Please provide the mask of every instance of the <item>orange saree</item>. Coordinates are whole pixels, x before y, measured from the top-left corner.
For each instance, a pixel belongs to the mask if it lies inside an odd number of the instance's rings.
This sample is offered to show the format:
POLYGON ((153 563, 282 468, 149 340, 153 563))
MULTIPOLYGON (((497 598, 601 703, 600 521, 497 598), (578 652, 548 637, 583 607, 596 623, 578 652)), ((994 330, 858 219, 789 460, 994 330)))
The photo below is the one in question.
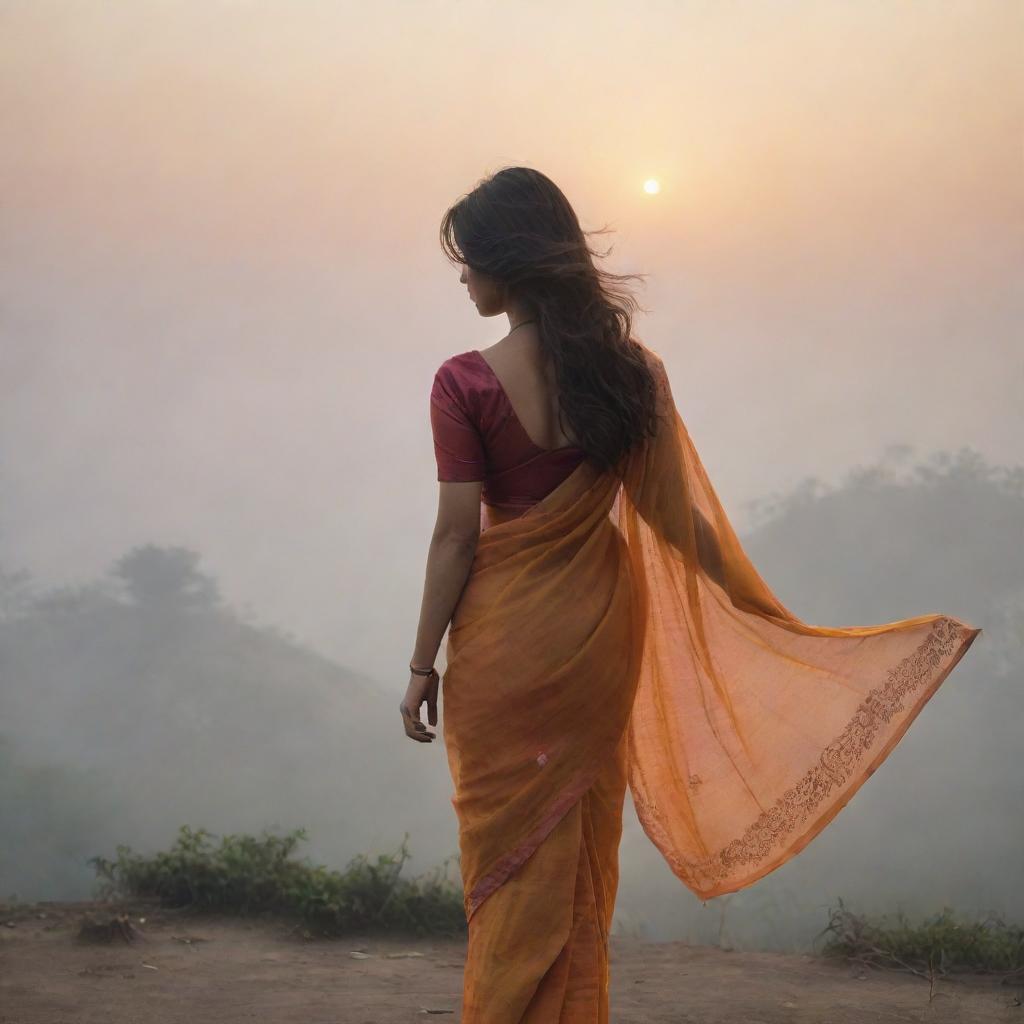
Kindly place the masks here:
POLYGON ((463 997, 463 1024, 605 1024, 608 1019, 608 938, 618 880, 618 852, 625 787, 629 785, 642 826, 680 880, 702 900, 746 887, 796 855, 832 820, 894 746, 981 630, 948 615, 933 613, 877 625, 837 628, 805 624, 779 603, 747 558, 713 489, 676 408, 662 362, 651 352, 657 372, 659 430, 606 473, 583 461, 548 495, 519 515, 487 513, 470 573, 449 627, 442 692, 444 739, 453 783, 469 939, 463 997))

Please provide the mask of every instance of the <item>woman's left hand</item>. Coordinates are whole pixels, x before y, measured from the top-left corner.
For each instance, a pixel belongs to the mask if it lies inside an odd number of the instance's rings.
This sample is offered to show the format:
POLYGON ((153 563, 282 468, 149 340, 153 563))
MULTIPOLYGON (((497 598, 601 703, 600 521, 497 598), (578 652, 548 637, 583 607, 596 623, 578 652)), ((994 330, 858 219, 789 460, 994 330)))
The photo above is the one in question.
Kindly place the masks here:
POLYGON ((427 730, 420 717, 420 704, 427 702, 429 724, 433 726, 437 725, 437 698, 440 678, 436 670, 429 676, 418 675, 411 672, 407 692, 400 705, 406 735, 419 742, 431 743, 437 734, 427 730))

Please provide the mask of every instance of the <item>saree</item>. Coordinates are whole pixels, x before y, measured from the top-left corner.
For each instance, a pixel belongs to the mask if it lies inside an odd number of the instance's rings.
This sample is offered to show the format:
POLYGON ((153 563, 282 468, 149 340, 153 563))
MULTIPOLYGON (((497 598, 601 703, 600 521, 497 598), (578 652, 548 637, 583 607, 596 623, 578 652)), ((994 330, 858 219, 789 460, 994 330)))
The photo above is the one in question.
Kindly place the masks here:
POLYGON ((475 557, 449 626, 442 692, 444 741, 454 789, 465 912, 469 929, 462 1018, 465 1024, 604 1023, 608 1020, 608 937, 618 880, 617 853, 627 784, 642 828, 680 881, 702 900, 747 887, 796 855, 834 818, 893 748, 981 630, 947 614, 933 613, 874 625, 834 627, 807 624, 782 605, 747 558, 688 435, 659 356, 643 345, 655 373, 657 430, 606 471, 584 460, 544 498, 518 515, 485 508, 475 557))

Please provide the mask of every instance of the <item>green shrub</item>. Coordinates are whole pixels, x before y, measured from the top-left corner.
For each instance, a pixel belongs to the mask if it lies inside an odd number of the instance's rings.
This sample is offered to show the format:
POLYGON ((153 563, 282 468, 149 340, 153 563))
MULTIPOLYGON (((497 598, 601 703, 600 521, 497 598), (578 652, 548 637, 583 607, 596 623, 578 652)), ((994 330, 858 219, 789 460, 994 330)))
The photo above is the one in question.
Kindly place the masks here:
POLYGON ((840 956, 869 966, 894 968, 929 978, 959 971, 969 971, 1004 975, 1009 978, 1024 976, 1024 928, 1008 925, 994 914, 975 922, 955 921, 952 908, 946 907, 938 914, 917 925, 910 924, 901 911, 891 924, 887 915, 872 921, 848 911, 840 898, 838 909, 830 910, 830 922, 819 935, 831 934, 822 952, 828 956, 840 956))
POLYGON ((91 858, 103 897, 159 898, 162 906, 245 914, 265 912, 300 915, 307 927, 323 934, 383 932, 452 935, 465 933, 465 919, 461 885, 448 878, 447 861, 439 868, 414 880, 399 877, 408 855, 406 834, 396 855, 378 855, 375 861, 362 854, 354 858, 343 872, 290 858, 296 844, 307 837, 303 828, 282 836, 226 835, 214 846, 212 833, 183 826, 172 849, 147 857, 134 853, 128 845, 117 845, 117 859, 91 858))

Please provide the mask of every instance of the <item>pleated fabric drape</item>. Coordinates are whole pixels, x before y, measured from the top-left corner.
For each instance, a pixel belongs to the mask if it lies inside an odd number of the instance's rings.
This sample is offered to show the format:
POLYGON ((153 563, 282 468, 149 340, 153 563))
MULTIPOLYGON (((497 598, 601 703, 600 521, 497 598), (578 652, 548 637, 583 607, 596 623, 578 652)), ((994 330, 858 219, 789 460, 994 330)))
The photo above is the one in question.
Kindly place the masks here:
MULTIPOLYGON (((642 827, 680 880, 701 899, 742 889, 789 860, 829 823, 891 750, 981 630, 940 612, 873 625, 835 628, 804 623, 779 602, 747 558, 711 485, 677 408, 662 361, 645 347, 658 381, 658 432, 626 455, 617 469, 599 472, 586 460, 543 499, 519 515, 484 509, 485 528, 449 630, 442 692, 444 739, 454 788, 466 912, 471 936, 463 1021, 529 1021, 529 1000, 548 989, 557 960, 508 974, 508 989, 493 988, 505 959, 475 914, 516 874, 531 897, 517 903, 519 957, 559 941, 581 900, 577 887, 544 874, 544 858, 563 864, 585 846, 585 798, 617 792, 607 779, 622 765, 619 811, 627 778, 642 827), (524 867, 550 836, 554 845, 524 867)), ((587 952, 578 927, 574 951, 579 987, 565 990, 576 1001, 600 979, 591 1009, 538 1019, 593 1022, 607 1015, 607 963, 599 953, 607 932, 591 928, 598 950, 587 952), (596 975, 578 967, 597 962, 596 975)), ((603 846, 592 839, 586 864, 589 892, 615 895, 619 818, 605 807, 603 846)), ((611 920, 608 902, 595 918, 611 920)))

